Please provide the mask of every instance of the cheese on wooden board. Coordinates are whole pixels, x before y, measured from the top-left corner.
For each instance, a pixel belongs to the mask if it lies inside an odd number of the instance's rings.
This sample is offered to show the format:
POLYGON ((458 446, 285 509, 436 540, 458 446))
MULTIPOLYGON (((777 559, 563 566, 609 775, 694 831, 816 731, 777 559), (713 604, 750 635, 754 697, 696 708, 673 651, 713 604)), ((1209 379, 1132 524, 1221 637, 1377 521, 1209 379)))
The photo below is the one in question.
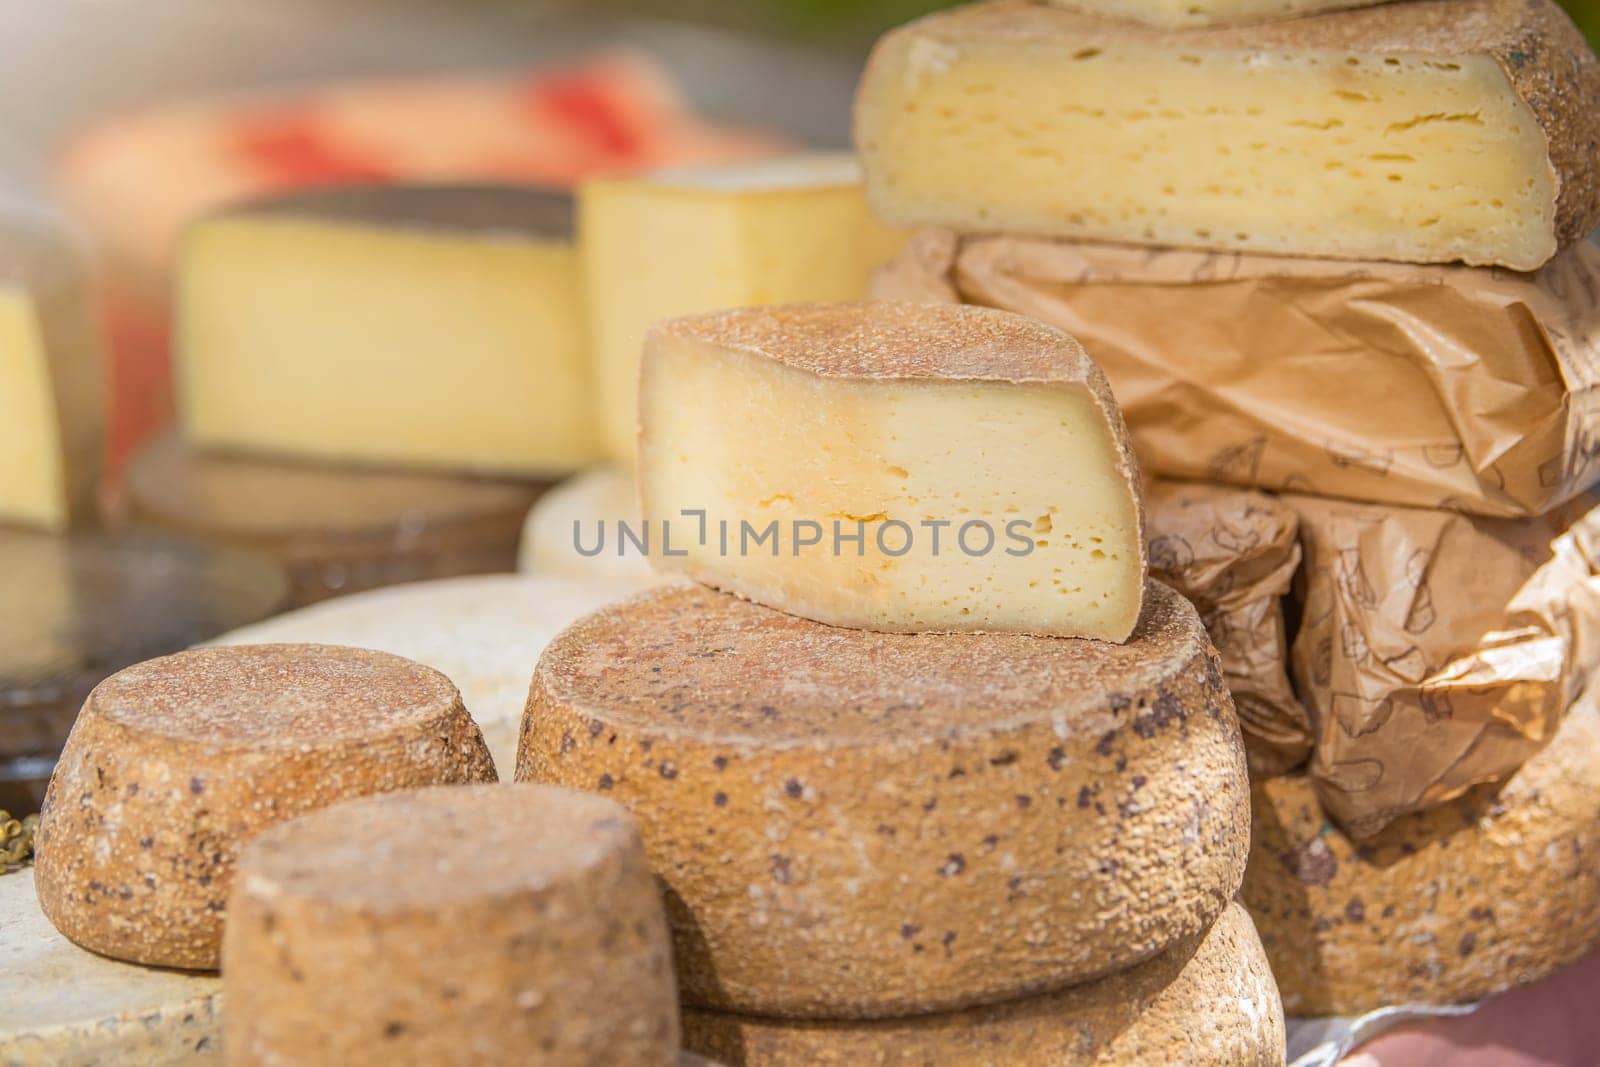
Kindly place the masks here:
POLYGON ((126 668, 97 686, 81 710, 47 791, 36 843, 35 874, 42 908, 63 934, 91 951, 136 962, 196 969, 216 968, 228 889, 240 846, 263 828, 341 799, 421 785, 495 781, 494 765, 454 686, 438 672, 395 656, 367 650, 314 645, 263 645, 188 651, 126 668))
POLYGON ((224 946, 225 1048, 232 1064, 439 1064, 670 1067, 679 1057, 678 1009, 666 921, 635 823, 615 802, 591 794, 527 785, 411 790, 339 804, 264 832, 247 846, 238 866, 224 946))
POLYGON ((24 871, 0 876, 0 1050, 0 1063, 8 1067, 87 1067, 112 1063, 129 1067, 174 1067, 220 1061, 220 979, 211 975, 142 967, 86 952, 63 937, 40 910, 32 873, 24 871))
POLYGON ((884 301, 733 310, 657 323, 647 339, 641 378, 640 482, 644 518, 657 526, 653 564, 786 611, 833 625, 901 632, 1015 632, 1125 640, 1138 620, 1146 570, 1138 472, 1119 410, 1101 371, 1069 335, 1027 317, 987 309, 884 301))
POLYGON ((1204 929, 1222 911, 1237 886, 1247 845, 1246 778, 1237 724, 1216 657, 1191 605, 1153 582, 1139 628, 1127 644, 1008 635, 904 635, 828 627, 688 583, 646 592, 574 624, 547 647, 534 675, 518 755, 517 778, 600 791, 634 811, 667 897, 682 994, 696 1006, 793 1017, 880 1017, 956 1008, 1043 991, 1127 968, 1204 929))
POLYGON ((1281 1067, 1285 1059, 1285 1023, 1277 989, 1249 915, 1235 902, 1228 906, 1204 934, 1187 938, 1155 958, 1124 971, 1054 993, 964 1011, 887 1020, 823 1021, 787 1020, 687 1009, 683 1020, 686 1045, 743 1067, 939 1065, 1045 1065, 1079 1067, 1166 1063, 1202 1067, 1281 1067))
POLYGON ((229 209, 193 225, 186 238, 179 268, 177 330, 180 414, 188 437, 201 447, 307 458, 546 476, 576 469, 596 457, 589 366, 568 195, 529 189, 421 186, 338 188, 229 209))
POLYGON ((518 570, 525 573, 633 581, 643 585, 660 581, 643 552, 622 536, 621 524, 635 531, 641 528, 638 489, 632 471, 619 465, 605 465, 577 474, 544 493, 526 516, 518 552, 518 570))
POLYGON ((126 467, 125 487, 131 516, 137 522, 215 544, 254 549, 278 559, 289 573, 295 605, 377 587, 427 579, 507 571, 514 565, 517 540, 526 510, 542 493, 545 482, 474 477, 436 472, 401 471, 243 456, 203 454, 171 432, 138 449, 126 467))
POLYGON ((57 530, 85 521, 95 514, 104 417, 103 368, 81 268, 63 239, 49 234, 40 224, 0 223, 0 522, 57 530))
POLYGON ((859 299, 865 295, 871 270, 896 252, 904 236, 878 223, 868 210, 856 161, 847 153, 805 153, 761 162, 667 170, 640 176, 594 179, 579 188, 579 232, 605 448, 610 460, 632 465, 636 455, 639 356, 647 327, 661 319, 731 307, 797 302, 859 299))
POLYGON ((637 583, 540 576, 494 575, 415 583, 345 597, 294 611, 220 636, 214 644, 312 643, 370 648, 413 660, 439 671, 458 687, 467 711, 478 724, 502 780, 512 778, 519 730, 533 668, 546 644, 570 623, 637 590, 637 583))
POLYGON ((1095 13, 1114 18, 1128 18, 1152 25, 1175 29, 1224 24, 1243 23, 1301 16, 1322 12, 1367 6, 1388 0, 1047 0, 1057 6, 1095 13))
POLYGON ((854 130, 873 206, 885 221, 1159 245, 1424 262, 1461 261, 1533 270, 1600 222, 1600 174, 1593 162, 1600 135, 1600 64, 1555 0, 1415 0, 1291 20, 1177 33, 1021 0, 992 0, 933 15, 893 31, 878 43, 858 91, 854 130))
POLYGON ((1255 921, 1290 1015, 1352 1015, 1392 1004, 1468 1002, 1542 977, 1583 957, 1600 942, 1600 704, 1592 691, 1568 712, 1555 736, 1502 787, 1484 786, 1434 809, 1398 820, 1374 838, 1354 843, 1327 820, 1305 775, 1254 782, 1251 858, 1241 894, 1255 921))

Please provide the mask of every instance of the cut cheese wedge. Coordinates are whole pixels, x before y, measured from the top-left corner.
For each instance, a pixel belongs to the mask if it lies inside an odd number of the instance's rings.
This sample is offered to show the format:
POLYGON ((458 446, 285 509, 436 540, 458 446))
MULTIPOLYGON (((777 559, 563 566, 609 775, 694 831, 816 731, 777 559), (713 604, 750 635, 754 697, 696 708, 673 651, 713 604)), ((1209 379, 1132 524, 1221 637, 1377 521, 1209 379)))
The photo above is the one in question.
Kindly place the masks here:
POLYGON ((727 311, 661 323, 649 333, 641 382, 641 492, 645 521, 655 526, 652 563, 786 611, 833 625, 902 632, 953 631, 1019 632, 1123 641, 1138 619, 1145 577, 1145 550, 1137 470, 1119 411, 1100 370, 1068 334, 1020 315, 969 307, 870 302, 727 311))
POLYGON ((65 243, 36 226, 0 225, 0 521, 56 531, 94 516, 104 420, 103 369, 81 270, 65 243))
POLYGON ((1600 173, 1592 162, 1600 131, 1600 69, 1580 34, 1553 0, 1418 0, 1286 21, 1178 33, 1021 0, 992 0, 913 22, 880 41, 858 92, 855 133, 873 206, 888 221, 1162 245, 1425 262, 1461 261, 1530 270, 1588 233, 1600 218, 1600 173))
POLYGON ((1155 26, 1175 29, 1260 21, 1309 15, 1329 11, 1368 6, 1389 0, 1046 0, 1056 6, 1117 18, 1131 19, 1155 26))
POLYGON ((810 153, 763 162, 668 170, 637 177, 591 180, 579 192, 579 229, 605 448, 611 460, 633 465, 636 454, 639 354, 647 328, 657 320, 729 307, 808 301, 849 300, 865 297, 871 269, 896 253, 905 236, 878 223, 868 211, 857 163, 845 153, 810 153))
POLYGON ((633 820, 614 802, 591 794, 527 785, 422 789, 352 801, 276 827, 258 836, 241 856, 224 948, 224 1043, 230 1065, 336 1064, 369 1067, 395 1064, 480 1065, 548 1064, 672 1067, 678 1060, 678 1007, 663 907, 633 820))
POLYGON ((1057 1067, 1110 1067, 1123 1064, 1181 1063, 1193 1067, 1282 1067, 1285 1054, 1285 1025, 1278 990, 1248 913, 1236 903, 1229 906, 1204 935, 1190 938, 1150 961, 1105 978, 1048 994, 981 1008, 896 1019, 852 1021, 799 1021, 687 1009, 683 1017, 685 1045, 742 1067, 788 1067, 802 1063, 816 1067, 919 1067, 930 1064, 1053 1065, 1057 1067))
POLYGON ((578 622, 549 644, 534 675, 518 755, 517 779, 602 791, 637 815, 654 869, 666 885, 680 986, 687 1003, 722 1010, 805 1018, 877 1018, 961 1008, 1049 990, 1128 968, 1203 930, 1222 912, 1237 886, 1247 842, 1246 770, 1237 721, 1215 653, 1191 604, 1153 582, 1139 627, 1127 644, 1009 635, 906 635, 824 626, 682 582, 639 595, 578 622))
POLYGON ((200 447, 333 460, 512 473, 559 474, 589 463, 597 451, 575 250, 570 235, 570 201, 565 195, 488 187, 384 187, 334 190, 232 209, 194 225, 185 242, 180 269, 178 322, 181 410, 188 437, 200 447))
POLYGON ((318 645, 262 645, 190 651, 129 667, 96 686, 79 715, 45 797, 36 844, 36 880, 41 906, 59 931, 84 948, 133 962, 194 969, 216 969, 227 897, 241 845, 266 827, 343 799, 422 785, 496 781, 490 754, 449 679, 426 667, 385 653, 318 645))

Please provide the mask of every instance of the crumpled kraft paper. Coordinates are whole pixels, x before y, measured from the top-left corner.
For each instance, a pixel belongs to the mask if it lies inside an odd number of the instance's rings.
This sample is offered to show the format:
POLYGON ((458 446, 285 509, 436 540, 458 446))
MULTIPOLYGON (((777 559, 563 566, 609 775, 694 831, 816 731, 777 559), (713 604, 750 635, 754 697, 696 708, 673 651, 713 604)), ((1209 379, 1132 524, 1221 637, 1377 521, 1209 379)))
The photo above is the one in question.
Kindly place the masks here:
POLYGON ((1144 469, 1161 476, 1503 516, 1537 515, 1572 497, 1600 477, 1600 249, 1583 242, 1531 275, 1496 269, 1321 260, 1127 247, 924 230, 875 279, 873 296, 983 304, 1033 315, 1071 332, 1103 368, 1126 415, 1144 469))
POLYGON ((1193 601, 1218 651, 1240 720, 1252 776, 1281 774, 1302 764, 1311 750, 1309 716, 1291 689, 1286 666, 1288 649, 1282 604, 1301 561, 1295 511, 1266 494, 1228 487, 1157 481, 1147 487, 1145 496, 1151 573, 1193 601))
POLYGON ((1298 513, 1305 562, 1294 588, 1301 611, 1291 656, 1295 689, 1310 711, 1315 737, 1309 769, 1322 807, 1354 838, 1371 837, 1400 815, 1432 808, 1484 783, 1502 781, 1546 743, 1600 659, 1600 497, 1582 496, 1543 518, 1487 520, 1445 511, 1373 506, 1291 495, 1281 499, 1298 513))

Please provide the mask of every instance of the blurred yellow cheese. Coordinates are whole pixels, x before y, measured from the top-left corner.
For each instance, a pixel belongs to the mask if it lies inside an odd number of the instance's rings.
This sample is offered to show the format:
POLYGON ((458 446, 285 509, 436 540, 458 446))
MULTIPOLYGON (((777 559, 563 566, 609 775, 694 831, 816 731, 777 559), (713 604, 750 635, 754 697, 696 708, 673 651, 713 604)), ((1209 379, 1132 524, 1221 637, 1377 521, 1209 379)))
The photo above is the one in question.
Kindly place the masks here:
POLYGON ((237 208, 198 223, 187 236, 181 262, 178 320, 180 407, 189 439, 203 447, 341 461, 540 475, 561 473, 586 465, 598 453, 569 201, 564 195, 521 189, 481 187, 391 187, 336 190, 237 208))
POLYGON ((656 320, 730 307, 813 301, 852 300, 865 296, 871 270, 899 250, 905 234, 877 223, 868 212, 855 160, 845 153, 813 153, 750 164, 666 171, 640 177, 590 181, 579 192, 579 226, 605 448, 610 458, 632 465, 635 460, 639 359, 646 328, 656 320))
POLYGON ((34 227, 0 229, 0 522, 59 530, 92 514, 102 444, 103 412, 102 367, 81 275, 73 258, 63 244, 34 227))

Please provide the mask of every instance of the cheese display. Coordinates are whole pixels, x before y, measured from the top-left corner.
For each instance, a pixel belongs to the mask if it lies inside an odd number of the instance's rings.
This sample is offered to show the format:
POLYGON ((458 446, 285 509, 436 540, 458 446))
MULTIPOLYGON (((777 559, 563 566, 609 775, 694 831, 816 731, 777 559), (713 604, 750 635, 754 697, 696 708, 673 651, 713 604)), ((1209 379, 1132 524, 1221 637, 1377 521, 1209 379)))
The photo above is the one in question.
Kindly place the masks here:
POLYGON ((231 208, 196 224, 185 239, 178 279, 179 408, 186 434, 198 446, 272 455, 544 476, 580 468, 598 454, 569 197, 524 188, 423 187, 351 187, 231 208))
POLYGON ((490 757, 453 684, 429 668, 380 652, 315 645, 267 645, 184 652, 127 668, 95 687, 74 725, 46 795, 36 845, 36 879, 41 905, 55 926, 75 943, 105 955, 142 963, 197 969, 216 968, 226 902, 239 847, 263 828, 341 799, 422 785, 496 780, 490 757))
POLYGON ((665 884, 680 986, 687 1003, 726 1010, 814 1018, 882 1017, 964 1007, 1086 981, 1136 964, 1206 927, 1231 899, 1241 870, 1248 818, 1244 759, 1236 719, 1214 652, 1191 605, 1169 589, 1152 583, 1139 627, 1126 644, 1007 635, 905 635, 828 627, 690 584, 648 591, 576 623, 548 645, 534 675, 518 756, 517 778, 600 791, 637 815, 655 871, 665 884))
POLYGON ((759 162, 661 171, 640 176, 594 179, 579 187, 579 222, 590 329, 595 355, 604 443, 610 459, 630 465, 635 461, 639 356, 646 330, 654 321, 728 307, 858 299, 865 295, 870 271, 896 252, 904 236, 879 224, 868 211, 856 160, 843 153, 811 153, 759 162))
POLYGON ((1581 958, 1600 942, 1600 714, 1592 694, 1570 710, 1549 746, 1535 755, 1501 788, 1481 787, 1428 812, 1398 820, 1374 839, 1355 843, 1329 823, 1304 775, 1255 782, 1251 859, 1241 896, 1255 921, 1290 1015, 1346 1015, 1397 1004, 1444 1004, 1472 1001, 1499 990, 1535 980, 1581 958))
POLYGON ((641 374, 640 482, 644 518, 658 527, 652 564, 823 623, 889 631, 979 631, 1126 639, 1138 620, 1147 567, 1137 470, 1117 405, 1098 367, 1069 335, 1023 316, 967 307, 871 302, 735 310, 673 320, 651 328, 641 374))
POLYGON ((1151 574, 1193 602, 1215 646, 1240 722, 1252 777, 1281 773, 1302 764, 1310 753, 1312 731, 1307 713, 1291 686, 1287 670, 1288 642, 1282 602, 1301 563, 1297 516, 1290 507, 1265 494, 1197 484, 1155 482, 1146 493, 1151 574))
POLYGON ((1285 1036, 1281 1002, 1258 937, 1243 907, 1230 903, 1204 935, 1191 937, 1151 960, 1117 974, 1055 993, 952 1013, 863 1021, 784 1020, 689 1009, 683 1013, 686 1045, 742 1067, 897 1065, 954 1064, 1046 1064, 1073 1067, 1168 1063, 1205 1067, 1282 1067, 1285 1036))
POLYGON ((673 1066, 679 1057, 678 1011, 665 917, 634 821, 614 802, 588 794, 528 785, 429 789, 368 798, 317 812, 262 833, 244 851, 232 895, 224 948, 224 1042, 229 1063, 386 1065, 394 1063, 673 1066))
POLYGON ((1500 270, 1163 250, 924 230, 874 280, 874 296, 982 304, 1034 316, 1070 332, 1094 355, 1118 396, 1144 470, 1170 477, 1500 516, 1539 515, 1577 494, 1600 477, 1600 454, 1588 423, 1600 392, 1600 248, 1580 242, 1531 275, 1500 270))
POLYGON ((518 552, 518 569, 525 573, 624 580, 648 585, 658 580, 641 548, 622 535, 623 524, 635 531, 642 529, 637 486, 631 471, 615 465, 597 467, 566 480, 542 495, 526 517, 518 552))
POLYGON ((0 223, 0 522, 53 530, 84 523, 95 515, 104 419, 101 358, 81 269, 64 241, 48 233, 41 224, 0 223))
POLYGON ((1387 0, 1048 0, 1058 6, 1095 13, 1115 18, 1130 18, 1152 25, 1176 29, 1294 17, 1369 5, 1387 0))
POLYGON ((1551 740, 1564 711, 1587 687, 1600 660, 1600 511, 1590 495, 1538 519, 1477 520, 1449 512, 1391 508, 1288 495, 1282 499, 1298 513, 1306 563, 1297 584, 1300 620, 1291 655, 1295 686, 1318 728, 1310 771, 1324 808, 1350 835, 1367 838, 1398 816, 1438 805, 1480 784, 1502 781, 1551 740))
POLYGON ((84 951, 56 931, 39 907, 32 875, 22 871, 0 877, 0 1065, 85 1065, 114 1063, 128 1067, 175 1067, 220 1062, 221 982, 217 976, 136 966, 84 951))
POLYGON ((993 0, 926 17, 889 33, 877 44, 856 97, 855 132, 872 206, 888 222, 1221 250, 1536 268, 1600 223, 1600 187, 1591 147, 1600 139, 1600 113, 1593 105, 1600 64, 1555 0, 1426 0, 1391 3, 1293 20, 1175 32, 1022 0, 993 0))
POLYGON ((125 484, 130 513, 135 522, 211 543, 251 549, 278 559, 290 575, 293 601, 303 604, 376 587, 426 579, 505 571, 513 568, 521 523, 530 504, 537 500, 546 483, 283 461, 269 458, 202 454, 169 433, 136 451, 127 467, 125 484))
POLYGON ((216 644, 312 643, 369 648, 401 656, 436 669, 458 686, 467 711, 478 724, 501 778, 509 781, 514 771, 517 737, 533 667, 549 641, 572 622, 637 590, 636 583, 543 576, 494 575, 415 583, 346 597, 298 610, 217 637, 216 644))

